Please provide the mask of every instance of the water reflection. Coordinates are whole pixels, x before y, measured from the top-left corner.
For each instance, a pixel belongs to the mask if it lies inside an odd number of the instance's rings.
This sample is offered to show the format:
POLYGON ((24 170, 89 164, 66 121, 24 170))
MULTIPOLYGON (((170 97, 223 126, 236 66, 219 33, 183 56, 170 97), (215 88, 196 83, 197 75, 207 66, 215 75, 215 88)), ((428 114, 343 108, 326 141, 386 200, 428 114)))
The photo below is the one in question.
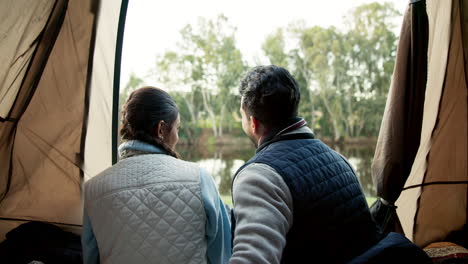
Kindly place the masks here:
POLYGON ((366 196, 371 197, 376 197, 376 191, 372 181, 371 171, 371 167, 375 149, 375 144, 370 144, 368 145, 353 145, 333 146, 334 149, 344 155, 349 161, 358 174, 359 180, 366 196))
MULTIPOLYGON (((233 145, 217 146, 213 145, 203 146, 195 146, 179 145, 177 148, 183 159, 197 163, 212 175, 218 186, 219 190, 222 195, 230 195, 231 191, 231 185, 232 177, 239 168, 254 155, 255 151, 251 145, 247 144, 240 144, 238 145, 233 145)), ((368 146, 345 145, 339 146, 333 146, 333 148, 347 157, 353 167, 356 171, 366 196, 374 197, 376 192, 372 182, 371 173, 371 167, 375 144, 371 144, 368 146)))

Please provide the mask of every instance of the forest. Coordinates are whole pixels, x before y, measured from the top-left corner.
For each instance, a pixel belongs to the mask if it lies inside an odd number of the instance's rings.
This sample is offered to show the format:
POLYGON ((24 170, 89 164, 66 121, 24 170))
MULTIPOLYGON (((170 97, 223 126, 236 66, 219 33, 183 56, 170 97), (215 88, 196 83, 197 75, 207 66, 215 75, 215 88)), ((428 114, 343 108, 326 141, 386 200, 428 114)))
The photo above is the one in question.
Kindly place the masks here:
MULTIPOLYGON (((261 45, 261 51, 267 59, 269 63, 284 67, 289 70, 299 83, 301 91, 301 99, 299 115, 305 119, 318 137, 335 142, 344 142, 361 138, 375 139, 378 134, 393 70, 398 36, 395 32, 401 15, 391 3, 377 2, 358 6, 350 10, 344 18, 342 27, 306 26, 304 22, 299 20, 279 28, 266 37, 261 45)), ((197 143, 202 133, 209 132, 211 140, 217 141, 227 136, 232 137, 242 136, 239 109, 240 100, 238 89, 240 81, 246 72, 261 62, 249 63, 236 44, 236 27, 230 23, 229 18, 221 14, 214 19, 199 18, 198 23, 185 25, 180 31, 179 40, 173 49, 158 55, 153 68, 149 70, 148 76, 138 76, 132 74, 121 91, 121 105, 133 90, 145 84, 145 79, 149 76, 158 80, 177 102, 180 112, 181 121, 180 138, 187 143, 197 143)))

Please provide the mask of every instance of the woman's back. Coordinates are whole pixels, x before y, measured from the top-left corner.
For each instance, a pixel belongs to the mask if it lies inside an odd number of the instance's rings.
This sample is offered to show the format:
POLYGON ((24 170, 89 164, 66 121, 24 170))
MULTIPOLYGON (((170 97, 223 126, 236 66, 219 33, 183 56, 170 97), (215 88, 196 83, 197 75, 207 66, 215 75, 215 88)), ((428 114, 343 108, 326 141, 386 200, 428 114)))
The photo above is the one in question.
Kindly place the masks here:
POLYGON ((84 264, 104 263, 202 263, 223 264, 228 262, 231 255, 231 232, 229 214, 222 201, 212 177, 193 163, 180 160, 175 148, 179 138, 180 115, 175 101, 163 90, 152 87, 143 87, 132 92, 125 103, 122 113, 122 126, 120 131, 123 142, 119 147, 120 161, 94 178, 85 183, 85 200, 83 222, 82 243, 84 264))
POLYGON ((85 206, 97 240, 101 262, 106 263, 206 263, 206 247, 205 230, 206 216, 203 203, 200 182, 200 170, 197 165, 177 159, 168 155, 141 153, 137 151, 127 151, 121 161, 92 179, 85 184, 85 206))

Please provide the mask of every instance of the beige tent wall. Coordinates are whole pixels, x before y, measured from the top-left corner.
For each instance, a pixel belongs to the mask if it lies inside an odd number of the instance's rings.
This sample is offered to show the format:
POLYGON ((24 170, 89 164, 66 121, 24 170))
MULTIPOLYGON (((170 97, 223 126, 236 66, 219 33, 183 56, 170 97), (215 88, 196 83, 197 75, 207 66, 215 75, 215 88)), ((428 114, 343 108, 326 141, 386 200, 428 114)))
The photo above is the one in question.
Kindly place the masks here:
POLYGON ((83 168, 85 180, 96 175, 106 168, 112 165, 112 112, 113 82, 117 34, 121 1, 109 0, 103 0, 100 5, 99 17, 97 27, 96 44, 93 62, 93 69, 91 85, 90 103, 88 125, 84 155, 84 164, 83 168))
POLYGON ((37 47, 39 36, 45 27, 56 1, 42 0, 18 0, 14 1, 8 0, 0 0, 0 8, 0 26, 1 30, 0 37, 0 60, 2 63, 0 65, 0 118, 5 119, 8 115, 17 95, 28 66, 37 47))
MULTIPOLYGON (((427 0, 426 2, 429 25, 428 69, 428 78, 427 82, 424 109, 424 113, 420 144, 410 175, 405 183, 405 187, 422 184, 426 169, 426 158, 429 152, 431 145, 431 137, 433 129, 435 125, 443 82, 444 81, 450 36, 450 20, 452 0, 443 1, 431 0, 427 0)), ((397 207, 397 213, 405 235, 414 242, 413 233, 415 216, 417 208, 417 202, 419 198, 421 190, 420 188, 411 188, 403 191, 396 202, 397 207)))
POLYGON ((0 195, 7 194, 0 204, 0 241, 4 239, 5 233, 26 221, 35 220, 50 222, 70 231, 80 232, 82 218, 82 198, 81 187, 84 179, 93 176, 110 165, 112 160, 112 93, 114 86, 114 74, 117 34, 120 16, 121 1, 109 0, 58 0, 52 16, 58 20, 62 9, 63 24, 56 24, 56 35, 48 34, 49 23, 38 49, 30 64, 30 68, 25 77, 19 95, 20 100, 14 106, 20 110, 13 111, 13 118, 20 118, 16 127, 14 122, 0 122, 0 166, 0 181, 2 189, 0 195), (37 87, 29 103, 29 95, 34 89, 27 89, 23 87, 34 87, 37 82, 37 87), (23 115, 23 107, 16 106, 28 106, 23 115))
POLYGON ((426 185, 404 190, 397 202, 397 211, 406 235, 420 246, 424 246, 432 242, 444 240, 451 231, 459 230, 466 222, 467 184, 441 184, 437 182, 454 182, 467 180, 467 151, 467 93, 463 45, 461 31, 459 0, 453 1, 427 1, 427 8, 430 28, 428 58, 429 58, 428 75, 421 142, 412 170, 405 187, 423 184, 426 185))
MULTIPOLYGON (((49 18, 46 26, 41 33, 37 42, 36 49, 28 67, 27 73, 21 83, 21 87, 16 98, 7 120, 0 122, 0 202, 5 197, 12 181, 11 173, 13 172, 13 156, 14 144, 18 122, 30 101, 30 96, 33 94, 46 63, 52 48, 59 33, 67 7, 68 1, 64 0, 56 0, 53 10, 49 18)), ((2 239, 4 231, 7 231, 16 225, 13 220, 5 221, 3 219, 0 223, 0 239, 2 239)), ((17 20, 22 20, 21 11, 17 14, 17 20)), ((9 217, 6 215, 3 217, 9 217)))
MULTIPOLYGON (((37 220, 60 223, 71 225, 80 225, 82 216, 81 191, 81 173, 77 163, 77 155, 80 151, 84 111, 85 91, 87 77, 88 59, 90 55, 91 39, 95 15, 92 10, 93 4, 91 0, 73 0, 68 2, 68 7, 61 29, 32 99, 17 126, 13 146, 12 159, 11 182, 8 194, 0 204, 0 218, 26 220, 37 220)), ((12 221, 4 220, 0 222, 0 231, 6 232, 12 225, 12 221)))
MULTIPOLYGON (((28 74, 24 77, 20 71, 18 75, 19 80, 9 84, 8 77, 10 73, 6 73, 3 85, 11 85, 12 87, 20 83, 21 87, 7 116, 4 121, 0 121, 0 199, 3 197, 9 185, 9 174, 11 162, 11 157, 17 121, 21 116, 25 109, 29 101, 30 95, 34 90, 41 74, 56 38, 60 29, 61 24, 63 20, 63 15, 66 10, 67 1, 59 0, 55 4, 48 20, 47 25, 41 31, 38 36, 28 36, 28 31, 23 34, 22 38, 27 41, 33 38, 36 40, 30 44, 36 47, 33 58, 28 59, 30 65, 25 67, 27 67, 28 74)), ((22 21, 21 12, 16 12, 16 20, 22 21)), ((10 47, 1 45, 1 49, 5 48, 10 53, 10 47)), ((14 68, 4 68, 5 71, 14 71, 14 68)), ((8 16, 9 20, 15 20, 14 17, 8 16)), ((3 90, 8 90, 8 87, 2 87, 3 90)), ((6 24, 13 24, 16 22, 13 21, 6 24)), ((18 57, 17 60, 21 61, 22 57, 18 57)), ((33 20, 34 16, 29 18, 33 20)), ((25 14, 28 15, 27 11, 25 14)), ((31 33, 36 34, 36 32, 31 33)))
MULTIPOLYGON (((459 1, 455 0, 452 6, 452 33, 445 81, 438 116, 438 121, 432 136, 433 143, 427 159, 428 166, 423 183, 440 182, 461 182, 467 180, 468 153, 467 140, 468 131, 467 126, 467 89, 465 75, 464 53, 462 40, 459 1)), ((441 185, 429 185, 422 188, 419 204, 419 209, 416 216, 414 234, 414 241, 420 245, 426 245, 431 242, 444 240, 450 232, 462 229, 466 222, 467 206, 467 184, 443 184, 441 185)))

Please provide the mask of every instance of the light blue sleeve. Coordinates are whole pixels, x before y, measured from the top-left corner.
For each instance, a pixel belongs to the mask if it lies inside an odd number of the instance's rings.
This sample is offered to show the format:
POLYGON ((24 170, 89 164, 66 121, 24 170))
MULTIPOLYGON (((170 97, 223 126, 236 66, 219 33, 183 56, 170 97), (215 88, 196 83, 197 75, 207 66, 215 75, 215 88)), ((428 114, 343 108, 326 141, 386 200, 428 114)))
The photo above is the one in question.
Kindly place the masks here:
POLYGON ((81 239, 83 255, 83 263, 86 264, 98 264, 100 263, 99 252, 96 239, 93 232, 90 220, 85 211, 83 221, 83 226, 81 239))
POLYGON ((221 199, 212 177, 207 172, 202 169, 201 172, 201 188, 204 205, 207 218, 206 226, 207 254, 208 264, 223 264, 228 262, 232 254, 231 241, 231 233, 230 214, 221 199))

